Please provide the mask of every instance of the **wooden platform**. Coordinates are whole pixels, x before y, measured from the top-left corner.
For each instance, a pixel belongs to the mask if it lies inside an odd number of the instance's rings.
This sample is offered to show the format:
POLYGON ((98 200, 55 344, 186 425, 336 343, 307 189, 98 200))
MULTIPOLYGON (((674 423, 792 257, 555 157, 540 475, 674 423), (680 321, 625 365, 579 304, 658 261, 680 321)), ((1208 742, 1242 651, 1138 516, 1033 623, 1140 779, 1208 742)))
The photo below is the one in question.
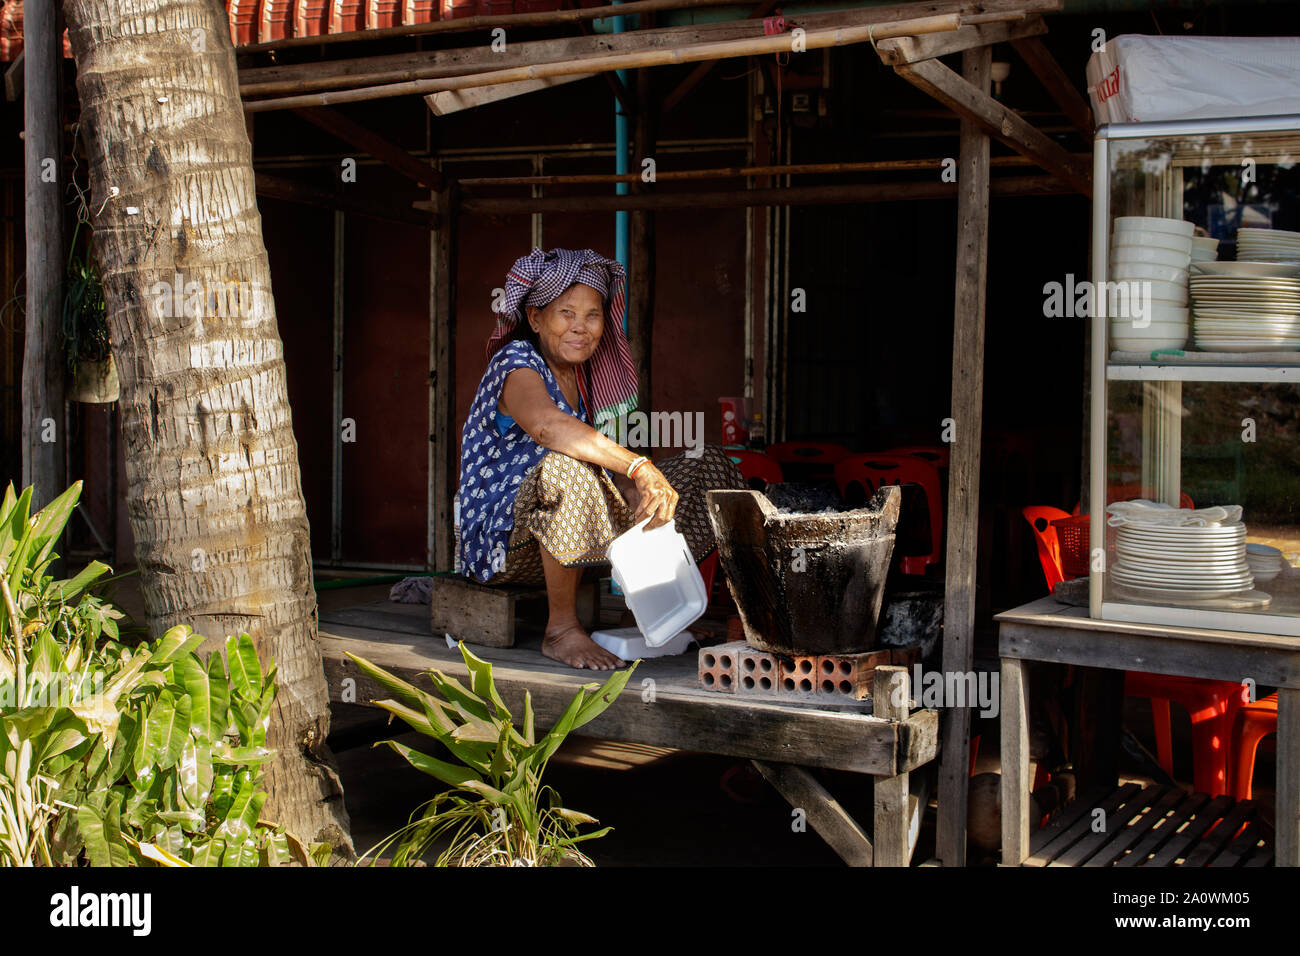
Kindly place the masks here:
POLYGON ((1111 792, 1097 790, 1067 806, 1044 827, 1030 836, 1030 853, 1022 866, 1214 867, 1265 866, 1273 863, 1272 835, 1261 819, 1254 801, 1235 802, 1228 796, 1213 797, 1170 787, 1148 786, 1129 783, 1111 792))
MULTIPOLYGON (((583 736, 752 759, 787 800, 806 811, 808 822, 847 862, 862 865, 906 865, 909 854, 909 821, 919 810, 908 801, 908 773, 933 760, 937 753, 938 711, 909 707, 896 716, 877 716, 874 702, 798 702, 710 692, 699 687, 696 654, 650 659, 640 663, 624 693, 599 717, 583 728, 583 736), (827 768, 871 775, 876 792, 875 839, 869 837, 805 768, 827 768)), ((365 704, 391 695, 365 676, 345 652, 356 654, 418 686, 431 687, 427 674, 433 668, 467 682, 467 669, 459 652, 428 631, 428 606, 381 602, 322 613, 319 634, 327 682, 333 702, 365 704)), ((542 656, 539 635, 519 635, 514 647, 472 646, 473 653, 493 664, 493 679, 508 708, 519 713, 526 689, 530 694, 539 728, 551 725, 582 686, 604 681, 610 672, 576 670, 542 656)), ((891 695, 886 694, 881 713, 889 712, 891 695)))

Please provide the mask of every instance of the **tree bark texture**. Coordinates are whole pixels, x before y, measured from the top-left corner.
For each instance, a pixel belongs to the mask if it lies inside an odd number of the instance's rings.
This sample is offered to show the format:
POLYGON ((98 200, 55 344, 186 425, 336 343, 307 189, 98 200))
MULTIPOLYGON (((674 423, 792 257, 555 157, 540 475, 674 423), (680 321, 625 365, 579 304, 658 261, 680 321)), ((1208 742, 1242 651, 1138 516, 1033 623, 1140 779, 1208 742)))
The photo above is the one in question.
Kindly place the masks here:
POLYGON ((267 740, 279 753, 268 769, 269 798, 262 818, 284 824, 303 841, 325 840, 351 856, 349 825, 333 757, 324 743, 329 727, 328 695, 319 648, 308 530, 266 253, 256 204, 251 149, 243 118, 226 12, 217 0, 68 0, 65 5, 90 164, 95 247, 102 273, 119 376, 128 504, 151 634, 183 622, 208 637, 206 650, 228 633, 247 632, 278 667, 279 690, 267 740))

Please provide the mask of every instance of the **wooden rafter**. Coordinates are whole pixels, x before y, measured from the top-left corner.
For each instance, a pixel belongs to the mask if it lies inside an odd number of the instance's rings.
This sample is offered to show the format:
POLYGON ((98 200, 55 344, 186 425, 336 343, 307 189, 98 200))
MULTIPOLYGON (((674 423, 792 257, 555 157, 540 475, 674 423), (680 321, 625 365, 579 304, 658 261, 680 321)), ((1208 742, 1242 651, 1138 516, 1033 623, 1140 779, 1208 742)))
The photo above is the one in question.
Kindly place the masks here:
MULTIPOLYGON (((721 41, 598 56, 575 61, 537 64, 456 77, 415 81, 331 92, 316 93, 245 102, 244 107, 247 112, 306 108, 416 94, 423 95, 434 92, 580 73, 670 65, 708 60, 790 51, 791 38, 788 34, 769 37, 721 41)), ((806 51, 879 40, 890 37, 956 30, 961 26, 961 15, 954 13, 908 20, 809 31, 801 37, 806 51)))
POLYGON ((345 115, 333 109, 320 108, 296 111, 301 118, 364 151, 422 187, 429 189, 439 189, 442 184, 442 176, 427 163, 413 156, 405 150, 345 115))
MULTIPOLYGON (((957 196, 955 184, 941 182, 936 179, 919 182, 780 187, 718 191, 613 195, 530 197, 467 197, 462 200, 460 208, 464 213, 494 216, 572 211, 601 212, 644 209, 649 210, 734 208, 751 206, 817 205, 943 199, 957 196)), ((990 194, 999 197, 1073 194, 1073 187, 1049 176, 1027 176, 993 179, 990 194)), ((415 208, 430 208, 427 203, 417 202, 415 208)))
POLYGON ((254 175, 257 195, 290 202, 338 210, 380 220, 400 222, 432 229, 437 229, 439 221, 439 214, 422 209, 414 209, 409 206, 393 205, 336 193, 290 179, 266 173, 259 172, 254 175))
MULTIPOLYGON (((539 40, 511 40, 503 51, 493 51, 488 45, 344 59, 332 61, 242 68, 239 73, 241 96, 248 97, 395 83, 480 72, 517 66, 574 60, 582 57, 659 48, 677 48, 704 42, 763 36, 761 24, 748 19, 714 23, 645 29, 621 33, 539 40)), ((940 2, 920 2, 802 15, 788 23, 807 30, 864 25, 917 18, 944 13, 959 13, 967 24, 974 18, 1000 17, 1011 20, 1026 14, 1060 9, 1061 0, 944 0, 940 2)))
POLYGON ((1040 37, 1013 38, 1012 45, 1063 111, 1071 123, 1090 139, 1094 131, 1094 122, 1089 103, 1072 82, 1040 37))
POLYGON ((595 74, 576 74, 570 76, 556 77, 490 86, 440 92, 429 94, 424 98, 431 112, 437 117, 537 91, 547 88, 593 77, 595 74))
POLYGON ((931 59, 893 67, 897 73, 965 119, 972 121, 987 133, 1023 155, 1028 156, 1049 172, 1067 182, 1084 195, 1091 195, 1091 175, 1089 167, 1013 111, 1007 108, 986 93, 977 89, 952 70, 936 60, 931 59))
POLYGON ((1020 21, 990 23, 965 26, 951 33, 917 37, 901 37, 879 41, 877 50, 882 62, 892 66, 936 58, 976 47, 1041 35, 1047 32, 1047 27, 1041 16, 1032 16, 1020 21))

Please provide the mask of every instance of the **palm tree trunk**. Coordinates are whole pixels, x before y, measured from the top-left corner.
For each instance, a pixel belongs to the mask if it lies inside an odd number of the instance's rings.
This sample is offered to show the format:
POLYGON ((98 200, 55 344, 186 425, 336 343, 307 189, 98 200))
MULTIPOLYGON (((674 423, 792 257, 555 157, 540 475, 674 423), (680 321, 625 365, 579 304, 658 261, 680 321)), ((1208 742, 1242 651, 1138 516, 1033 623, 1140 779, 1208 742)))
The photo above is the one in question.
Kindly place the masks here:
POLYGON ((348 821, 333 758, 324 743, 329 727, 328 695, 319 648, 308 530, 267 260, 255 198, 254 177, 225 12, 218 0, 68 0, 65 5, 90 168, 95 249, 103 277, 119 380, 128 503, 150 630, 155 635, 180 622, 213 639, 245 631, 279 667, 279 692, 267 739, 279 754, 268 770, 269 799, 262 818, 277 821, 305 841, 326 840, 352 855, 348 821))

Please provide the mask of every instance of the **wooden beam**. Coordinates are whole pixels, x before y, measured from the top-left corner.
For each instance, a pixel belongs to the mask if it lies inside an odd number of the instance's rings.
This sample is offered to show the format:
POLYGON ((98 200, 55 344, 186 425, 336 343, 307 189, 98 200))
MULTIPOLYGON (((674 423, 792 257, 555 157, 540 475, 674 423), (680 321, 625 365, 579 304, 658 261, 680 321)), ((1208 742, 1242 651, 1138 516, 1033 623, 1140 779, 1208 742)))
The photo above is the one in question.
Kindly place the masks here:
MULTIPOLYGON (((888 171, 943 170, 944 157, 835 163, 815 163, 718 167, 682 170, 659 170, 656 174, 656 182, 794 175, 817 175, 888 171)), ((623 174, 618 173, 476 177, 457 180, 461 187, 494 187, 506 185, 554 185, 631 183, 640 179, 640 171, 623 174)), ((1026 157, 1018 154, 991 158, 991 167, 1017 167, 1038 165, 1026 157)), ((1091 153, 1073 154, 1081 160, 1089 160, 1091 153)))
MULTIPOLYGON (((668 114, 713 68, 717 64, 718 60, 709 60, 701 63, 697 66, 665 97, 661 106, 661 114, 668 114)), ((776 7, 780 0, 765 0, 759 6, 752 10, 746 19, 753 20, 761 20, 767 17, 776 7)))
MULTIPOLYGON (((433 93, 426 96, 425 101, 434 116, 442 116, 552 87, 590 78, 597 74, 576 74, 568 76, 524 81, 499 85, 433 93)), ((302 111, 308 113, 315 111, 302 111)))
MULTIPOLYGON (((880 867, 906 867, 910 859, 909 833, 910 825, 909 801, 910 793, 908 772, 900 772, 893 777, 873 777, 874 825, 874 865, 880 867)), ((873 674, 873 714, 884 719, 905 721, 910 711, 911 697, 907 667, 899 666, 877 667, 873 674)))
POLYGON ((956 53, 975 47, 1045 34, 1048 30, 1041 16, 1033 16, 1023 20, 965 26, 951 33, 919 37, 901 37, 880 41, 875 48, 883 63, 892 66, 917 62, 956 53))
POLYGON ((1012 45, 1041 82, 1072 124, 1090 141, 1094 131, 1094 122, 1089 102, 1077 88, 1050 52, 1040 37, 1012 39, 1012 45))
MULTIPOLYGON (((635 112, 630 91, 625 88, 623 81, 618 73, 604 70, 601 75, 611 90, 625 115, 630 116, 635 112)), ((577 21, 583 37, 590 37, 593 33, 591 26, 587 21, 577 21)), ((578 0, 562 0, 562 7, 566 9, 579 8, 578 0)), ((653 13, 647 15, 647 20, 653 22, 653 13)), ((628 32, 620 29, 619 33, 628 32)))
POLYGON ((803 811, 804 818, 823 839, 849 866, 868 867, 873 865, 874 854, 871 840, 838 800, 807 770, 800 766, 754 759, 751 763, 795 811, 803 811))
MULTIPOLYGON (((958 202, 951 411, 954 431, 950 460, 942 666, 945 674, 966 674, 972 672, 974 656, 974 621, 978 533, 984 361, 984 337, 990 185, 988 137, 978 122, 964 117, 961 124, 958 173, 958 202)), ((963 867, 966 861, 966 827, 968 800, 970 707, 947 707, 942 714, 937 854, 947 867, 963 867)), ((991 46, 964 51, 962 58, 962 83, 985 97, 991 83, 991 46)))
MULTIPOLYGON (((652 376, 653 322, 655 303, 655 215, 653 209, 638 209, 631 212, 629 218, 629 244, 628 333, 630 350, 637 374, 640 409, 649 411, 653 408, 652 376)), ((650 101, 650 72, 644 68, 636 73, 637 105, 633 135, 633 168, 639 170, 642 159, 653 156, 655 147, 654 113, 650 101)), ((630 188, 633 193, 645 195, 653 192, 653 187, 637 179, 630 188)))
POLYGON ((1277 757, 1277 785, 1275 793, 1276 819, 1276 845, 1275 856, 1277 866, 1300 867, 1300 841, 1296 838, 1300 830, 1300 691, 1282 688, 1278 692, 1277 757))
POLYGON ((1091 172, 1089 167, 1018 115, 995 100, 986 92, 975 88, 960 76, 936 60, 926 60, 920 62, 895 66, 897 73, 957 113, 964 121, 969 120, 1016 151, 1033 159, 1043 168, 1068 183, 1085 195, 1091 196, 1091 172))
MULTIPOLYGON (((790 34, 768 37, 710 42, 680 47, 648 49, 583 58, 579 60, 527 65, 462 76, 413 81, 345 90, 297 95, 244 102, 244 109, 251 112, 306 108, 408 95, 425 95, 432 92, 590 72, 660 66, 772 53, 790 52, 792 41, 790 34)), ((806 51, 880 40, 889 37, 957 30, 961 24, 959 13, 910 20, 810 31, 805 34, 803 42, 806 51)))
POLYGON ((388 205, 383 203, 332 192, 289 179, 259 172, 255 176, 256 191, 259 196, 357 214, 379 220, 400 222, 432 229, 438 227, 438 213, 399 205, 388 205))
POLYGON ((6 99, 11 102, 16 102, 23 94, 24 60, 24 54, 20 51, 18 55, 10 64, 5 73, 4 80, 6 99))
POLYGON ((1029 855, 1030 825, 1028 803, 1032 782, 1029 778, 1029 712, 1027 670, 1025 663, 1011 658, 1002 658, 1000 670, 1000 723, 1002 865, 1017 866, 1029 855))
POLYGON ((459 205, 456 186, 453 180, 448 184, 439 200, 443 211, 442 225, 432 237, 431 290, 432 299, 431 362, 430 380, 432 417, 429 438, 432 445, 430 460, 432 470, 430 481, 434 544, 433 566, 435 571, 452 571, 454 566, 454 530, 453 500, 459 481, 457 454, 455 363, 457 236, 459 205))
POLYGON ((441 188, 441 176, 428 163, 413 156, 408 152, 339 111, 326 108, 295 111, 301 118, 360 149, 389 166, 421 187, 435 190, 441 188))
MULTIPOLYGON (((441 50, 431 50, 326 61, 243 68, 239 71, 241 97, 249 97, 395 83, 445 76, 455 76, 529 64, 567 61, 583 57, 658 47, 673 48, 704 42, 763 36, 761 24, 748 18, 714 23, 640 29, 623 33, 522 41, 511 39, 504 50, 496 51, 485 44, 441 50)), ((809 30, 911 19, 949 12, 962 14, 964 24, 984 17, 977 10, 992 11, 992 16, 1002 18, 1023 17, 1023 13, 1060 9, 1060 0, 962 0, 958 2, 921 2, 802 15, 787 22, 809 30)))
MULTIPOLYGON (((466 215, 503 215, 573 211, 606 212, 622 209, 653 209, 740 208, 752 206, 787 206, 948 199, 958 195, 957 185, 935 181, 924 182, 856 184, 700 192, 548 197, 463 198, 461 208, 466 215)), ((1049 176, 1000 178, 992 182, 992 195, 1002 197, 1074 194, 1071 187, 1049 176)), ((415 203, 416 208, 428 208, 428 203, 415 203)))
POLYGON ((58 4, 46 2, 27 4, 24 28, 24 156, 26 281, 22 381, 22 471, 20 487, 33 485, 33 512, 66 490, 65 453, 65 403, 66 371, 62 333, 62 315, 65 256, 63 192, 64 181, 60 109, 62 65, 61 31, 57 26, 58 4))
MULTIPOLYGON (((749 697, 703 691, 691 679, 689 688, 656 676, 656 699, 646 702, 639 693, 622 693, 602 715, 580 731, 586 736, 767 761, 779 755, 783 762, 877 775, 897 773, 898 736, 905 726, 856 712, 830 712, 749 697)), ((464 682, 468 676, 465 664, 445 648, 431 648, 428 637, 328 624, 321 628, 322 654, 332 701, 340 701, 341 689, 355 687, 356 702, 386 699, 392 694, 367 676, 342 653, 350 650, 423 689, 432 689, 427 673, 431 666, 464 682), (356 684, 343 684, 344 678, 352 678, 356 684)), ((535 649, 473 649, 492 661, 494 681, 508 708, 518 713, 526 690, 530 693, 538 727, 551 726, 592 674, 546 664, 535 649)), ((655 661, 647 661, 634 677, 639 682, 645 674, 657 674, 655 661)))

